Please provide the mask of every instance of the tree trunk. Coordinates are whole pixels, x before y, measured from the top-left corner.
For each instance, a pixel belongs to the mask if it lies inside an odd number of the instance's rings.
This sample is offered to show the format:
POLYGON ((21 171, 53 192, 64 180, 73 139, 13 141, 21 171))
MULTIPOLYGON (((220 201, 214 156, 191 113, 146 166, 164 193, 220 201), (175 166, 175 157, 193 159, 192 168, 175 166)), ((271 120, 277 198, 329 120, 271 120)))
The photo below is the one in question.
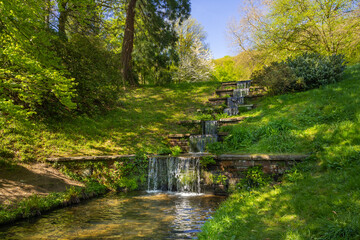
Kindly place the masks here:
POLYGON ((65 29, 68 15, 67 2, 68 1, 62 1, 59 16, 58 28, 59 32, 62 37, 66 37, 66 34, 65 29))
POLYGON ((135 11, 136 4, 137 0, 130 0, 127 11, 126 15, 126 19, 124 37, 122 46, 121 61, 121 69, 123 80, 124 88, 125 86, 126 81, 127 82, 132 86, 136 86, 138 84, 137 83, 133 76, 132 69, 132 53, 133 49, 134 33, 135 11))

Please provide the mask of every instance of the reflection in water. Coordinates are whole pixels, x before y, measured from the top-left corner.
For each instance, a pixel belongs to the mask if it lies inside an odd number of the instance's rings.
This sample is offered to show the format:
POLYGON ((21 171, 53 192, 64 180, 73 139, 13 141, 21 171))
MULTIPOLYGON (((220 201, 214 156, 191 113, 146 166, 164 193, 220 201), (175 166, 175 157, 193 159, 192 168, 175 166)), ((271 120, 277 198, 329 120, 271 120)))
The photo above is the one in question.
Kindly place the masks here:
POLYGON ((10 227, 4 227, 0 228, 0 239, 188 239, 194 238, 199 231, 204 222, 224 198, 207 195, 195 195, 184 196, 180 195, 159 193, 155 194, 143 194, 137 193, 129 196, 110 194, 105 197, 92 200, 86 203, 63 209, 57 210, 40 218, 35 219, 30 222, 22 221, 10 227))

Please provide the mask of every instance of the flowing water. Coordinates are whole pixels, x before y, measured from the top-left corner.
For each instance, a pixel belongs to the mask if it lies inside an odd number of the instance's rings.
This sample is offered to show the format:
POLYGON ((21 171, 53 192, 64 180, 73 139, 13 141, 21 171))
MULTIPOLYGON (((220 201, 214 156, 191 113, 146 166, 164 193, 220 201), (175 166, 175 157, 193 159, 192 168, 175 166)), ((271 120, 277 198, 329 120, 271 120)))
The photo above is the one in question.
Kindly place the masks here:
POLYGON ((188 193, 200 193, 200 162, 199 158, 195 157, 173 157, 161 158, 153 157, 149 159, 148 186, 148 191, 158 191, 156 190, 166 191, 188 193))
POLYGON ((203 121, 201 122, 202 130, 202 134, 200 135, 191 135, 189 139, 190 151, 190 153, 201 153, 205 152, 206 145, 210 143, 213 143, 218 141, 218 137, 217 133, 218 129, 218 121, 203 121))
POLYGON ((227 108, 224 109, 224 113, 230 116, 238 115, 239 113, 239 109, 238 111, 239 106, 245 104, 244 97, 250 94, 250 89, 251 81, 240 81, 238 82, 237 83, 237 88, 233 90, 233 97, 231 97, 227 98, 227 108))
POLYGON ((141 192, 137 192, 130 195, 109 194, 104 197, 90 200, 85 203, 54 211, 41 217, 32 219, 29 221, 21 221, 9 227, 0 227, 0 239, 130 239, 191 239, 195 238, 205 220, 208 219, 215 209, 224 198, 210 195, 188 194, 168 194, 162 193, 152 194, 141 192))

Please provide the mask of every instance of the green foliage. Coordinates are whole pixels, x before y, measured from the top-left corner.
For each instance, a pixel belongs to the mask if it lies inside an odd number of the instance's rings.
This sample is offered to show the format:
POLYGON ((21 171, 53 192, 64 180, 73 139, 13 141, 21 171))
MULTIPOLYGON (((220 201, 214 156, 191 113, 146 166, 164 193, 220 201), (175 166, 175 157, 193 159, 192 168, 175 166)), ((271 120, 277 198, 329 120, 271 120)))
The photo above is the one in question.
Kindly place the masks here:
POLYGON ((180 155, 182 151, 181 147, 177 145, 177 146, 172 147, 170 148, 172 156, 176 156, 175 157, 180 155))
POLYGON ((352 0, 325 0, 320 2, 312 0, 307 1, 303 0, 286 0, 270 1, 248 0, 243 2, 243 6, 239 21, 230 22, 228 27, 230 35, 242 53, 246 53, 251 56, 250 61, 254 66, 259 65, 265 65, 271 61, 279 61, 284 60, 289 56, 296 56, 306 52, 317 53, 325 55, 343 54, 346 60, 354 64, 359 60, 359 48, 360 42, 359 38, 360 26, 358 23, 358 16, 360 8, 356 1, 352 0))
POLYGON ((238 64, 235 62, 235 58, 228 56, 222 57, 224 58, 214 60, 215 66, 215 71, 214 69, 213 75, 216 80, 221 82, 236 81, 240 80, 243 75, 243 72, 241 71, 242 65, 238 64))
POLYGON ((255 84, 258 84, 267 88, 269 93, 274 95, 279 94, 283 94, 285 93, 303 89, 303 84, 295 75, 290 67, 284 62, 272 62, 270 65, 265 67, 260 70, 254 71, 251 76, 251 78, 255 84))
POLYGON ((213 178, 211 179, 214 185, 215 184, 225 185, 228 179, 226 176, 220 173, 221 174, 213 174, 211 177, 213 178))
POLYGON ((257 166, 250 167, 246 170, 245 175, 237 186, 240 189, 245 189, 249 191, 255 188, 260 188, 258 187, 266 186, 271 181, 271 177, 265 174, 262 169, 262 166, 259 165, 257 166))
MULTIPOLYGON (((75 80, 76 85, 75 89, 77 94, 74 100, 77 104, 79 111, 83 113, 91 113, 104 112, 115 107, 117 99, 121 93, 120 89, 121 83, 121 77, 119 66, 118 68, 119 57, 108 51, 104 41, 100 38, 85 36, 78 34, 74 34, 64 47, 58 49, 59 55, 63 55, 64 62, 70 74, 75 80)), ((46 109, 47 113, 52 111, 56 111, 56 109, 46 109)))
POLYGON ((307 90, 330 84, 335 83, 341 80, 341 75, 345 68, 345 61, 343 55, 335 55, 327 56, 314 53, 306 53, 296 57, 292 59, 287 59, 286 63, 292 70, 295 75, 304 85, 303 89, 307 90))
POLYGON ((349 167, 355 164, 359 164, 360 160, 360 147, 358 146, 330 146, 332 147, 327 147, 320 153, 319 154, 319 159, 323 159, 322 166, 323 166, 327 168, 332 168, 340 170, 346 167, 349 167))
MULTIPOLYGON (((8 124, 0 130, 0 149, 6 150, 17 160, 35 160, 42 161, 45 157, 58 156, 100 155, 113 155, 130 154, 141 151, 156 154, 160 148, 164 147, 164 138, 170 133, 187 133, 187 128, 173 123, 182 120, 195 120, 197 113, 192 110, 204 107, 204 102, 215 90, 219 83, 214 82, 199 82, 191 83, 172 84, 167 86, 149 86, 127 90, 116 102, 117 107, 104 114, 97 114, 90 116, 85 115, 62 119, 48 119, 42 122, 32 118, 27 122, 19 122, 8 124)), ((0 116, 0 122, 4 118, 0 116)))
POLYGON ((104 162, 71 163, 65 163, 56 165, 63 173, 75 180, 76 180, 88 183, 97 182, 111 190, 116 191, 122 190, 126 191, 130 191, 138 189, 143 187, 146 181, 148 165, 148 160, 145 154, 139 154, 133 159, 128 159, 114 162, 113 166, 110 166, 104 162))
POLYGON ((216 142, 212 143, 209 143, 207 146, 207 150, 211 153, 218 155, 219 155, 225 152, 228 152, 228 148, 229 149, 227 145, 222 143, 223 142, 216 142))
POLYGON ((209 156, 204 156, 200 158, 200 165, 204 168, 205 168, 209 165, 216 164, 216 162, 213 157, 209 156))
POLYGON ((45 28, 45 24, 39 19, 45 15, 43 4, 46 2, 33 1, 27 5, 22 1, 4 1, 0 3, 0 10, 2 13, 2 18, 0 30, 0 95, 0 111, 9 119, 13 118, 22 119, 34 114, 43 108, 50 104, 55 104, 60 112, 77 107, 71 99, 75 96, 74 89, 74 79, 68 75, 66 68, 64 68, 60 58, 51 47, 53 40, 57 38, 49 29, 45 28))
POLYGON ((301 146, 296 144, 302 139, 295 135, 296 126, 287 119, 285 118, 281 118, 259 125, 255 125, 243 123, 235 126, 225 127, 220 131, 229 132, 229 135, 225 137, 223 142, 209 144, 208 149, 211 153, 219 154, 227 152, 245 152, 250 150, 252 152, 282 153, 301 152, 301 146))
POLYGON ((158 151, 157 149, 157 154, 162 155, 167 155, 172 153, 171 149, 168 147, 164 147, 160 148, 158 151))
POLYGON ((338 55, 326 56, 314 53, 306 53, 293 58, 289 58, 285 61, 281 62, 273 62, 268 66, 265 67, 260 70, 254 71, 251 77, 255 83, 256 83, 267 88, 270 94, 276 95, 291 92, 307 90, 330 84, 335 83, 341 80, 341 75, 345 68, 345 62, 342 55, 338 55))
MULTIPOLYGON (((261 144, 263 138, 279 135, 292 136, 293 152, 312 153, 311 158, 297 165, 286 173, 281 184, 270 185, 249 191, 241 189, 233 194, 223 203, 210 221, 206 222, 199 237, 201 239, 351 239, 358 239, 360 235, 359 214, 359 196, 360 166, 359 161, 360 131, 359 86, 360 65, 355 65, 347 68, 343 74, 343 81, 304 92, 264 98, 257 103, 259 107, 247 113, 247 119, 243 124, 244 128, 251 129, 250 139, 255 139, 252 145, 236 152, 241 153, 261 153, 265 146, 261 144), (260 140, 256 140, 258 135, 260 140)), ((278 145, 283 145, 288 139, 279 139, 273 144, 265 143, 273 149, 278 145)), ((229 127, 222 130, 231 130, 240 126, 229 127)), ((229 147, 226 143, 223 148, 229 147)))

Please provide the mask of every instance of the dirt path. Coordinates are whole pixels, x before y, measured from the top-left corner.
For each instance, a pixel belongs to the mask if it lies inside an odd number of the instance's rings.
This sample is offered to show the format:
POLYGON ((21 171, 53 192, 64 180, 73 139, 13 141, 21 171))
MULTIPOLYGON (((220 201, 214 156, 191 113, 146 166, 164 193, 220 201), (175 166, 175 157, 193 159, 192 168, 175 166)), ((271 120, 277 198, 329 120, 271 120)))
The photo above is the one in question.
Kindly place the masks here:
POLYGON ((43 163, 37 163, 31 165, 23 164, 15 166, 14 169, 0 169, 0 204, 8 204, 14 201, 20 200, 33 194, 46 195, 52 192, 60 192, 71 186, 83 186, 81 183, 71 180, 60 172, 48 165, 43 163))

